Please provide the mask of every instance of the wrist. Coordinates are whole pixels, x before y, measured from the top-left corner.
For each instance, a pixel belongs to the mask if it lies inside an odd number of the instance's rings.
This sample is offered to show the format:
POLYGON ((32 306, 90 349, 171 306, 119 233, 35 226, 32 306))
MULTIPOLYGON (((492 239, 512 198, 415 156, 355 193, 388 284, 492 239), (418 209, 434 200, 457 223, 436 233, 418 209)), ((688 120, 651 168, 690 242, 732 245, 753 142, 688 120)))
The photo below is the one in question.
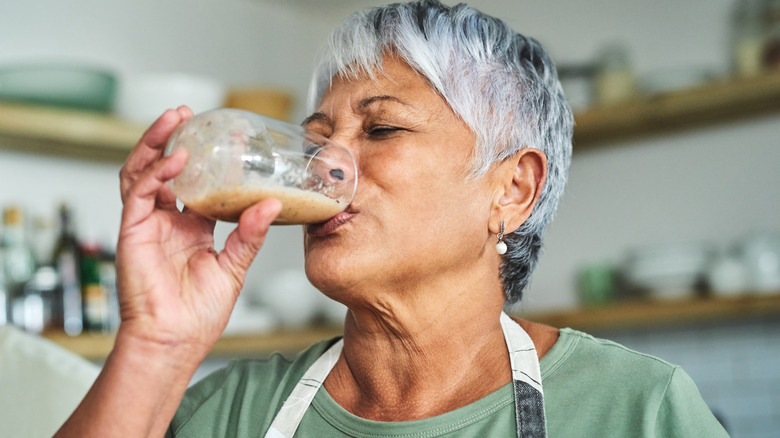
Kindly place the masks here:
POLYGON ((106 361, 100 374, 90 390, 76 410, 61 428, 57 436, 110 436, 135 437, 162 436, 174 415, 185 393, 191 379, 205 354, 200 353, 201 349, 182 343, 168 343, 142 336, 125 326, 118 331, 114 346, 106 361))
POLYGON ((147 372, 161 377, 167 375, 190 378, 195 372, 210 350, 210 347, 163 336, 146 336, 129 329, 123 329, 120 325, 112 351, 107 359, 107 363, 115 361, 124 364, 139 366, 147 372))

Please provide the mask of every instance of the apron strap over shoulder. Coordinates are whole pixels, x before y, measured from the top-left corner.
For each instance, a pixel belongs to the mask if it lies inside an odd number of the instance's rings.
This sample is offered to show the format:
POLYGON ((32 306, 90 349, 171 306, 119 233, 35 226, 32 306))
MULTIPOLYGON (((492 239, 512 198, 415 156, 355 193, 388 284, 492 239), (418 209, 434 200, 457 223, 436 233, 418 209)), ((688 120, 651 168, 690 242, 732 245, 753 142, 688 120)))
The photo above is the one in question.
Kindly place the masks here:
MULTIPOLYGON (((522 327, 510 318, 507 314, 502 312, 501 323, 509 354, 512 371, 517 429, 517 438, 546 438, 546 427, 540 367, 535 347, 529 336, 522 327)), ((273 421, 265 438, 292 438, 312 400, 337 361, 343 349, 343 339, 340 339, 312 364, 298 383, 273 421)))

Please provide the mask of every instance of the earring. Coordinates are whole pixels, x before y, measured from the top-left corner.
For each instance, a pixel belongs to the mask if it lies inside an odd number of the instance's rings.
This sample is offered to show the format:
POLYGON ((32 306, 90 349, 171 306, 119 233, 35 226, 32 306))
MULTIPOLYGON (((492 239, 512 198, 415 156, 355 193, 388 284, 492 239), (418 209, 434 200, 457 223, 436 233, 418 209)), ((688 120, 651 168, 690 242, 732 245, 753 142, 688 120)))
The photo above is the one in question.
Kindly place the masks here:
POLYGON ((502 219, 500 232, 497 234, 498 241, 496 245, 496 250, 499 255, 504 255, 507 251, 507 246, 503 239, 505 228, 505 223, 502 219))

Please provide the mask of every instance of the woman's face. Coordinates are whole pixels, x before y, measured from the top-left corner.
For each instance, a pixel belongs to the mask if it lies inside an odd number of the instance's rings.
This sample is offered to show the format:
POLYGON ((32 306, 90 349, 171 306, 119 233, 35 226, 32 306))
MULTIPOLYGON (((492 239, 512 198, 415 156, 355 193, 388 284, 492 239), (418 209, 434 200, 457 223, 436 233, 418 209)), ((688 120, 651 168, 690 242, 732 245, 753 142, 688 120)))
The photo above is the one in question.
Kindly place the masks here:
POLYGON ((358 80, 335 79, 324 95, 319 108, 304 122, 307 130, 319 133, 348 148, 358 163, 358 186, 354 199, 347 210, 326 223, 307 226, 304 242, 307 274, 311 282, 331 297, 348 304, 361 297, 353 293, 364 289, 413 291, 421 285, 446 285, 446 279, 455 279, 474 271, 491 237, 487 227, 490 211, 491 190, 485 178, 467 180, 475 148, 475 136, 424 79, 404 62, 392 57, 385 57, 384 72, 376 75, 378 79, 362 78, 358 80))

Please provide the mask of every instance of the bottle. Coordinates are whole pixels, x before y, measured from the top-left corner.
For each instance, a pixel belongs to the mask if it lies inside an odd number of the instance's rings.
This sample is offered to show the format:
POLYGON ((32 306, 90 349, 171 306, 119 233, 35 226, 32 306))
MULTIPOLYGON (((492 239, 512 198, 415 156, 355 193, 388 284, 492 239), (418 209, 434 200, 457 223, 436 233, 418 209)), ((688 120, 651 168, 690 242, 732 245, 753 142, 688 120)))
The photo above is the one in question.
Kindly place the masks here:
POLYGON ((636 96, 637 87, 636 78, 631 61, 628 48, 621 44, 610 44, 602 49, 599 57, 594 80, 594 86, 597 103, 606 105, 629 100, 636 96))
POLYGON ((30 281, 25 284, 22 302, 23 312, 24 316, 23 321, 23 327, 26 331, 37 334, 55 329, 59 329, 59 323, 54 315, 55 311, 54 306, 57 293, 57 274, 53 267, 49 266, 42 266, 36 270, 30 281))
POLYGON ((38 215, 32 219, 32 230, 30 242, 35 262, 36 269, 30 281, 25 285, 24 292, 25 321, 24 325, 28 332, 39 333, 45 331, 62 330, 63 325, 62 316, 62 296, 57 274, 53 260, 54 249, 58 236, 58 230, 54 217, 38 215))
POLYGON ((71 212, 67 205, 63 204, 59 208, 60 228, 52 259, 58 274, 59 282, 59 289, 62 317, 63 324, 62 329, 68 334, 74 336, 80 334, 83 328, 80 271, 80 247, 73 229, 71 212))
POLYGON ((766 35, 764 47, 763 60, 764 68, 769 69, 776 70, 780 68, 780 0, 769 0, 767 5, 766 24, 766 35))
POLYGON ((108 292, 101 279, 101 253, 99 245, 92 243, 88 243, 82 246, 81 259, 81 288, 83 312, 83 329, 90 332, 104 332, 109 330, 109 299, 108 292))
POLYGON ((763 69, 762 57, 765 45, 765 24, 764 17, 766 13, 767 0, 736 0, 732 14, 731 57, 732 71, 737 76, 753 76, 759 74, 763 69))
POLYGON ((23 211, 20 207, 12 206, 5 209, 3 214, 4 230, 4 272, 7 298, 11 322, 24 327, 24 286, 31 278, 35 269, 33 254, 26 237, 26 230, 23 211))
POLYGON ((117 286, 116 265, 116 254, 112 251, 106 250, 107 246, 104 246, 100 256, 100 279, 108 297, 108 317, 107 321, 108 325, 107 330, 114 333, 118 328, 120 320, 117 286))

